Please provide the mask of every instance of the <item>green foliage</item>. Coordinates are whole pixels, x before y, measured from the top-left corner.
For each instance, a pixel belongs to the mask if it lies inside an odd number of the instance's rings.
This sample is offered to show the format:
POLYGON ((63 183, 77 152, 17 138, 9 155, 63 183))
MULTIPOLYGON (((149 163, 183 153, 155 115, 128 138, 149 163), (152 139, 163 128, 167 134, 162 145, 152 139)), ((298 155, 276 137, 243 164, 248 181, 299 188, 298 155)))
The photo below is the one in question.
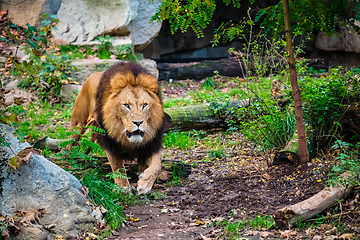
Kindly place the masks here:
POLYGON ((294 113, 294 111, 288 108, 282 109, 275 100, 269 99, 265 99, 254 97, 251 106, 239 108, 236 113, 237 115, 237 119, 228 121, 231 123, 235 123, 239 120, 238 125, 239 131, 244 133, 244 138, 248 141, 252 142, 259 148, 263 150, 266 149, 281 149, 286 146, 286 145, 296 130, 296 123, 294 113))
POLYGON ((180 185, 184 177, 184 172, 183 165, 178 163, 174 162, 173 170, 171 176, 170 182, 171 186, 176 186, 180 185))
POLYGON ((105 35, 105 37, 101 36, 98 36, 95 40, 99 42, 100 42, 100 44, 96 46, 97 50, 97 56, 101 59, 110 59, 110 55, 111 55, 110 49, 112 45, 112 41, 114 41, 114 38, 110 37, 109 35, 105 35))
POLYGON ((232 223, 227 220, 221 221, 216 222, 215 225, 218 226, 223 227, 225 237, 229 238, 230 239, 238 239, 242 236, 239 235, 239 231, 246 227, 247 227, 258 230, 269 229, 276 229, 277 227, 273 218, 271 215, 261 216, 256 214, 254 218, 249 218, 248 220, 238 221, 232 223))
POLYGON ((195 141, 190 132, 170 132, 164 134, 163 146, 166 148, 172 148, 177 147, 180 149, 188 149, 194 146, 196 142, 195 141))
POLYGON ((332 148, 338 152, 336 159, 338 164, 333 166, 332 171, 331 169, 332 175, 331 173, 332 178, 331 178, 328 183, 334 186, 339 183, 344 186, 350 186, 348 185, 358 186, 360 185, 360 181, 358 176, 360 175, 360 166, 359 162, 360 146, 360 142, 356 143, 356 145, 351 144, 340 140, 336 140, 332 148), (345 172, 347 172, 351 175, 347 178, 342 178, 340 175, 345 172))
POLYGON ((112 172, 106 175, 106 177, 108 177, 110 179, 114 180, 118 178, 125 178, 129 179, 129 177, 125 174, 122 172, 121 171, 121 170, 126 171, 126 169, 117 169, 116 172, 112 172))
POLYGON ((125 44, 121 46, 117 46, 113 47, 112 43, 115 39, 106 34, 105 37, 100 36, 95 39, 100 43, 95 47, 86 46, 68 45, 61 45, 59 48, 61 54, 66 56, 70 59, 81 59, 88 58, 97 57, 101 59, 108 59, 115 58, 120 60, 136 62, 143 58, 142 54, 134 52, 131 44, 125 44))
MULTIPOLYGON (((304 120, 308 125, 313 126, 316 136, 317 148, 320 149, 324 147, 328 147, 333 143, 335 139, 340 137, 340 122, 346 112, 351 105, 356 105, 359 99, 360 89, 360 83, 351 71, 347 71, 345 72, 343 68, 339 67, 331 69, 331 70, 326 77, 316 78, 312 78, 308 76, 301 77, 299 80, 299 86, 302 93, 304 120)), ((288 96, 292 99, 292 94, 289 92, 288 96)))
POLYGON ((224 149, 211 149, 209 152, 209 157, 214 160, 216 160, 224 158, 226 156, 224 152, 224 149))
POLYGON ((64 45, 59 46, 60 53, 63 55, 65 55, 69 58, 68 59, 74 60, 72 59, 83 59, 95 54, 96 52, 89 46, 68 45, 66 45, 64 44, 64 45))
POLYGON ((76 67, 72 66, 70 60, 68 60, 66 55, 61 55, 52 50, 47 51, 44 55, 38 56, 34 53, 30 47, 25 47, 24 50, 29 56, 28 61, 24 61, 21 63, 15 63, 16 68, 22 73, 24 77, 21 80, 18 85, 18 87, 23 88, 28 88, 39 91, 38 96, 42 99, 46 99, 48 96, 61 97, 60 93, 61 87, 64 83, 73 82, 70 76, 71 72, 78 69, 76 67))
POLYGON ((214 82, 212 77, 208 77, 208 79, 207 77, 201 87, 208 88, 214 88, 215 86, 214 82))
POLYGON ((22 106, 18 106, 14 105, 8 108, 8 112, 13 112, 16 107, 17 115, 22 118, 21 124, 17 126, 17 130, 21 132, 26 136, 30 136, 31 140, 35 141, 42 137, 47 136, 54 139, 65 139, 68 137, 67 132, 67 127, 62 123, 70 121, 71 112, 72 108, 72 104, 51 104, 47 101, 41 101, 37 103, 29 103, 26 107, 22 106))
POLYGON ((15 44, 18 48, 20 44, 19 36, 25 39, 27 43, 24 48, 26 56, 28 54, 28 59, 24 61, 20 62, 16 60, 14 62, 16 69, 21 73, 22 77, 18 87, 24 87, 39 91, 39 98, 44 99, 50 96, 60 97, 60 91, 62 84, 67 82, 67 80, 71 81, 70 74, 73 70, 77 70, 64 55, 60 55, 53 50, 50 50, 47 42, 52 30, 56 29, 50 24, 53 22, 58 22, 57 16, 45 14, 41 30, 39 30, 27 23, 27 28, 22 29, 10 22, 10 28, 19 33, 16 37, 7 30, 7 35, 15 40, 15 44))
POLYGON ((135 53, 133 48, 131 44, 125 44, 121 46, 116 46, 115 49, 116 53, 115 54, 117 57, 117 59, 134 62, 138 64, 139 60, 143 59, 143 55, 139 53, 135 53))
MULTIPOLYGON (((290 19, 293 24, 291 28, 294 36, 300 36, 308 32, 319 31, 324 31, 331 35, 337 32, 337 24, 344 25, 344 26, 348 24, 355 28, 359 32, 360 28, 355 25, 353 20, 349 14, 350 2, 341 0, 317 1, 311 1, 295 0, 289 2, 290 19)), ((276 38, 281 34, 284 29, 284 20, 282 3, 280 0, 279 3, 257 11, 256 22, 262 21, 261 25, 267 32, 271 30, 276 38)))
POLYGON ((96 169, 91 172, 85 174, 82 178, 81 182, 84 186, 88 188, 89 193, 89 197, 95 206, 103 206, 108 212, 105 216, 105 222, 109 225, 110 229, 107 235, 110 234, 110 231, 118 228, 124 223, 126 219, 124 215, 123 209, 122 205, 131 204, 138 201, 138 198, 135 196, 131 196, 121 190, 118 186, 114 184, 112 180, 108 180, 103 177, 98 169, 96 169))
MULTIPOLYGON (((0 221, 0 240, 3 240, 4 238, 3 234, 3 230, 6 230, 8 226, 9 225, 5 222, 0 221)), ((0 216, 1 217, 2 217, 1 213, 0 216)))
MULTIPOLYGON (((205 29, 210 22, 212 18, 216 5, 214 0, 194 0, 184 1, 176 0, 174 1, 163 1, 158 10, 155 14, 151 19, 151 21, 157 20, 160 21, 168 19, 170 24, 170 29, 172 34, 179 30, 183 33, 190 27, 198 37, 204 37, 202 29, 205 29)), ((236 6, 240 4, 238 0, 232 0, 236 6)), ((230 3, 229 0, 226 2, 230 3)))

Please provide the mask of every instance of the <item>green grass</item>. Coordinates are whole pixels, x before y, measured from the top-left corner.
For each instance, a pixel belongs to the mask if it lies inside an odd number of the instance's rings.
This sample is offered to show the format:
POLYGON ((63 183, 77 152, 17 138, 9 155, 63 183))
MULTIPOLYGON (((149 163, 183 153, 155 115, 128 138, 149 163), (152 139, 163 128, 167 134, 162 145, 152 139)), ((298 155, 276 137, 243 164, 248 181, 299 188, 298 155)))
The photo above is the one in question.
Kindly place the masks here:
POLYGON ((196 144, 196 142, 194 138, 191 133, 192 132, 170 132, 164 134, 163 146, 166 148, 172 148, 176 147, 180 149, 189 149, 195 146, 196 144))
POLYGON ((30 136, 31 139, 35 141, 42 137, 47 136, 51 138, 60 139, 64 139, 69 138, 67 134, 68 130, 64 123, 68 123, 70 120, 73 103, 65 104, 51 104, 45 101, 42 101, 38 103, 29 103, 27 107, 12 105, 8 110, 13 113, 17 114, 21 119, 21 123, 18 128, 19 131, 23 133, 24 136, 30 136))
POLYGON ((228 238, 231 239, 241 239, 241 237, 238 232, 245 228, 249 228, 257 230, 278 228, 276 227, 273 217, 270 215, 263 216, 257 215, 256 214, 254 218, 250 218, 247 220, 233 222, 229 222, 228 220, 221 221, 217 221, 214 226, 219 226, 223 227, 223 235, 228 238))
POLYGON ((133 194, 132 192, 128 193, 124 192, 122 189, 115 185, 112 179, 107 179, 97 168, 92 171, 84 174, 80 182, 89 189, 89 198, 94 205, 98 206, 102 206, 109 212, 105 214, 105 220, 109 227, 108 229, 103 230, 100 237, 106 237, 110 235, 112 230, 115 230, 122 226, 122 225, 127 219, 124 213, 124 207, 133 205, 137 205, 156 199, 160 199, 164 197, 164 194, 155 193, 151 193, 145 196, 133 194))
POLYGON ((189 91, 187 98, 171 98, 164 101, 164 108, 180 107, 185 106, 193 105, 210 104, 214 102, 228 102, 239 99, 247 99, 255 94, 260 97, 267 99, 270 99, 271 95, 270 88, 271 90, 271 81, 276 78, 274 77, 270 78, 260 78, 256 80, 252 80, 249 82, 242 82, 238 80, 227 80, 233 82, 234 87, 227 88, 226 91, 222 89, 215 88, 207 83, 203 87, 196 91, 189 91))

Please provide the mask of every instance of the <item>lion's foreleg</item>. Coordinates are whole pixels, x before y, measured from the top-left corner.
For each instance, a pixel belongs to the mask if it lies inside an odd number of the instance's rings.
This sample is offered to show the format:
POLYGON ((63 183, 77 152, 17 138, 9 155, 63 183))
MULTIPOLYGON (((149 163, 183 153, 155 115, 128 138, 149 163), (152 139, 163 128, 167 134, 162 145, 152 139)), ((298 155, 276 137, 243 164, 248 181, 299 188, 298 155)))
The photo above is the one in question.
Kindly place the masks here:
POLYGON ((150 191, 157 177, 161 170, 161 166, 160 153, 156 153, 146 161, 148 161, 148 163, 149 167, 145 169, 145 171, 139 175, 139 178, 137 190, 138 194, 144 194, 150 191))
MULTIPOLYGON (((67 144, 66 150, 67 148, 70 152, 71 151, 73 146, 78 146, 78 143, 81 137, 85 132, 85 129, 82 125, 80 128, 80 133, 76 134, 74 134, 69 138, 73 140, 73 142, 68 145, 67 144)), ((71 128, 72 131, 75 128, 71 128)))
POLYGON ((130 185, 128 180, 127 178, 126 171, 124 165, 124 160, 120 159, 117 158, 113 156, 107 151, 106 150, 107 157, 109 161, 111 167, 114 174, 119 168, 119 171, 122 175, 122 177, 119 177, 115 178, 115 183, 127 191, 130 189, 130 185))

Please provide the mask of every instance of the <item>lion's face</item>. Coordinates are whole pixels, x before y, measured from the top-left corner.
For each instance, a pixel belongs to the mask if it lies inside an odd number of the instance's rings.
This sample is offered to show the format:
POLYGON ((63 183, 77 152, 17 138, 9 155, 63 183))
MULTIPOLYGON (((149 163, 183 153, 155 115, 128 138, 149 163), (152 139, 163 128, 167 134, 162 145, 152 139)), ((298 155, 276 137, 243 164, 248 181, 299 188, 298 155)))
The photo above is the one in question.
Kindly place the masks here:
POLYGON ((135 86, 127 85, 118 93, 114 92, 111 94, 103 107, 104 124, 109 136, 113 138, 125 146, 129 146, 133 147, 144 144, 154 138, 158 130, 162 125, 162 120, 164 115, 159 97, 153 92, 141 86, 135 86))

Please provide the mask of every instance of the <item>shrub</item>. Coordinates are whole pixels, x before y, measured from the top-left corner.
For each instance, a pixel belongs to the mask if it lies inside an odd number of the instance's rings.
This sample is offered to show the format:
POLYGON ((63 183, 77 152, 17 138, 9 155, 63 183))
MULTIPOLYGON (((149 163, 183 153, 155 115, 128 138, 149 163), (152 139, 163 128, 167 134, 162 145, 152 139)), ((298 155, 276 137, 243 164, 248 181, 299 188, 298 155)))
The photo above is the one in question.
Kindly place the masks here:
MULTIPOLYGON (((331 69, 331 71, 326 77, 320 78, 303 77, 299 79, 299 86, 302 92, 302 96, 304 119, 307 125, 312 126, 315 132, 317 150, 330 147, 335 140, 340 137, 341 129, 340 122, 344 115, 351 105, 355 104, 359 100, 360 90, 359 80, 354 77, 354 73, 350 71, 345 72, 342 67, 340 67, 331 69)), ((292 98, 292 94, 290 94, 288 98, 292 98)))

